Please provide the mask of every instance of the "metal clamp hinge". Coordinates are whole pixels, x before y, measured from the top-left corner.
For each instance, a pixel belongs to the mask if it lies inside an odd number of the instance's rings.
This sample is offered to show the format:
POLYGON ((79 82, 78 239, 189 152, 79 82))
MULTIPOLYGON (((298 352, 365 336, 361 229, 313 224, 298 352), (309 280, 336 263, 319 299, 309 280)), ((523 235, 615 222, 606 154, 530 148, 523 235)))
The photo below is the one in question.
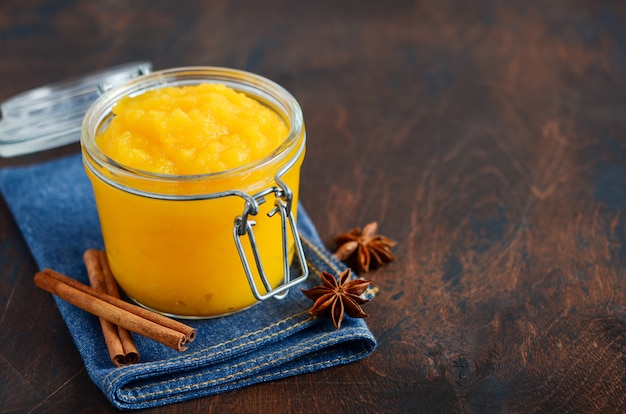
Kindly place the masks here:
POLYGON ((293 196, 291 190, 281 181, 277 179, 279 186, 267 189, 255 195, 252 200, 246 201, 243 214, 236 218, 233 230, 234 239, 246 276, 255 299, 262 301, 272 297, 278 299, 286 297, 290 288, 304 281, 308 276, 309 272, 300 238, 298 232, 295 219, 292 213, 292 202, 293 196), (283 282, 273 289, 264 269, 259 252, 257 243, 253 228, 255 221, 249 219, 250 215, 254 216, 258 213, 259 205, 267 201, 265 197, 273 192, 276 197, 274 208, 267 214, 270 218, 279 213, 281 221, 282 257, 283 265, 283 282), (298 264, 301 272, 299 276, 293 277, 291 271, 289 249, 289 231, 293 237, 298 264), (248 237, 257 273, 262 283, 262 288, 257 286, 250 262, 244 250, 241 238, 245 235, 248 237))

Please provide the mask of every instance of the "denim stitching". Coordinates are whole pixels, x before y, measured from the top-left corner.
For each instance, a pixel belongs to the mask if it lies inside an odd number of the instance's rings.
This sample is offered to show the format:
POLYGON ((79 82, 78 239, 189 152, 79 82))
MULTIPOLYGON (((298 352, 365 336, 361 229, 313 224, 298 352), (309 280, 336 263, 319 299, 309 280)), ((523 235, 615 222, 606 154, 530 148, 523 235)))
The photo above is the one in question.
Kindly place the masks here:
MULTIPOLYGON (((295 324, 289 326, 282 330, 245 342, 236 345, 226 350, 221 349, 212 353, 208 353, 200 357, 184 358, 189 361, 197 361, 203 359, 210 358, 224 353, 233 350, 271 338, 285 332, 288 332, 314 319, 313 317, 308 317, 308 318, 295 324)), ((164 363, 151 363, 147 366, 137 366, 136 369, 128 369, 118 373, 120 374, 111 380, 106 390, 110 393, 111 388, 118 378, 125 375, 130 371, 135 372, 146 370, 151 366, 157 365, 160 368, 166 368, 176 363, 176 361, 171 361, 164 363)), ((214 345, 201 351, 196 351, 196 354, 204 352, 208 349, 212 348, 221 347, 227 344, 243 338, 251 336, 250 333, 240 337, 214 345)), ((301 312, 272 325, 268 326, 265 330, 278 325, 287 320, 306 312, 301 312)), ((107 381, 108 377, 116 371, 113 371, 103 379, 103 386, 107 381)))
MULTIPOLYGON (((139 396, 124 395, 125 399, 135 401, 139 399, 148 399, 156 395, 167 394, 193 389, 198 389, 207 385, 227 380, 253 371, 257 369, 261 369, 276 362, 290 358, 299 352, 291 352, 291 353, 283 355, 280 358, 266 362, 260 365, 227 375, 223 377, 194 384, 160 390, 139 396)), ((323 346, 336 339, 339 339, 348 335, 348 332, 338 336, 329 333, 322 337, 333 335, 332 338, 320 341, 320 338, 312 338, 302 344, 312 343, 315 345, 323 346)), ((282 354, 286 350, 280 350, 271 354, 240 362, 237 366, 245 365, 256 361, 260 359, 264 359, 274 354, 282 354)), ((173 379, 159 383, 160 384, 167 382, 185 380, 203 375, 208 371, 202 371, 204 372, 179 378, 175 380, 173 379)), ((300 343, 299 345, 291 347, 296 349, 301 352, 306 352, 315 346, 302 347, 300 343)), ((127 392, 139 390, 146 387, 129 388, 127 392)), ((355 330, 366 331, 364 328, 355 328, 355 330)), ((338 361, 346 358, 337 358, 338 361)))
MULTIPOLYGON (((209 380, 195 384, 191 384, 183 386, 160 390, 140 396, 132 396, 128 395, 127 398, 134 400, 144 398, 148 398, 154 395, 172 392, 173 391, 180 391, 184 389, 198 388, 208 384, 222 381, 246 372, 251 371, 251 369, 241 371, 232 373, 223 377, 209 380)), ((211 370, 206 370, 195 374, 166 380, 157 383, 128 389, 126 393, 140 390, 153 385, 162 385, 167 383, 183 381, 200 376, 202 376, 211 370)), ((232 368, 248 364, 260 359, 267 358, 271 358, 272 355, 277 354, 282 354, 285 350, 281 350, 273 352, 274 353, 239 362, 238 364, 231 367, 232 368)), ((280 360, 293 355, 293 353, 282 356, 282 357, 276 360, 280 360)), ((267 362, 257 367, 262 367, 269 364, 271 362, 267 362)), ((310 343, 313 339, 312 339, 304 343, 310 343)), ((304 350, 309 349, 310 348, 304 348, 304 350)))
MULTIPOLYGON (((255 379, 268 378, 274 377, 277 375, 281 375, 302 370, 303 368, 307 368, 322 365, 326 363, 335 363, 340 361, 351 360, 359 357, 360 356, 369 352, 369 349, 365 349, 359 353, 353 354, 348 358, 344 357, 340 357, 333 359, 329 360, 321 361, 317 363, 305 365, 295 368, 274 373, 261 375, 254 377, 255 379)), ((240 380, 234 383, 244 381, 240 380)))
MULTIPOLYGON (((277 375, 282 375, 294 373, 303 370, 301 369, 322 367, 328 364, 335 364, 342 361, 347 363, 353 360, 358 360, 363 355, 365 355, 371 351, 368 349, 364 349, 363 351, 353 354, 349 358, 341 357, 333 359, 329 359, 306 365, 303 365, 299 367, 274 373, 270 373, 253 377, 252 378, 256 380, 270 378, 276 378, 277 375)), ((163 401, 169 401, 171 396, 167 396, 150 400, 153 406, 163 401)), ((231 383, 232 385, 236 385, 246 381, 248 378, 243 378, 231 383)))
MULTIPOLYGON (((292 326, 285 330, 276 332, 272 334, 261 337, 255 340, 252 340, 238 345, 232 348, 227 349, 232 350, 251 344, 263 341, 264 340, 276 336, 281 333, 286 332, 309 321, 313 319, 313 317, 306 319, 306 320, 292 326)), ((135 388, 138 390, 142 388, 151 387, 151 386, 160 385, 171 381, 173 380, 164 380, 164 381, 156 383, 149 384, 141 387, 135 388)), ((222 350, 208 356, 211 357, 226 352, 222 350)), ((180 377, 179 379, 187 378, 185 377, 180 377)), ((197 360, 201 358, 196 358, 197 360)))

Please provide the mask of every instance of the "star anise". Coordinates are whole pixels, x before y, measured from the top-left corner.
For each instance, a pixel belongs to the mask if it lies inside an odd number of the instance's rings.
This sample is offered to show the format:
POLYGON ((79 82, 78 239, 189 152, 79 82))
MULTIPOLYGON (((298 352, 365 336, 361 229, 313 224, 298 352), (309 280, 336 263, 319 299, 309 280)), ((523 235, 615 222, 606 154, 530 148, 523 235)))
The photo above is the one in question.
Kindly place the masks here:
POLYGON ((339 246, 337 250, 334 254, 339 260, 346 261, 356 253, 356 257, 354 261, 358 272, 366 272, 371 269, 376 268, 396 259, 395 255, 391 252, 391 248, 398 243, 384 236, 376 234, 378 227, 377 222, 374 221, 366 225, 362 231, 358 229, 353 229, 336 237, 334 242, 339 246))
POLYGON ((360 306, 366 303, 370 300, 360 297, 372 281, 359 279, 350 280, 350 269, 346 269, 340 275, 338 281, 332 274, 325 272, 320 273, 324 285, 314 287, 308 290, 302 289, 303 294, 315 302, 313 306, 309 311, 310 314, 320 317, 330 313, 335 328, 339 329, 346 313, 350 316, 356 318, 363 318, 368 316, 360 306))

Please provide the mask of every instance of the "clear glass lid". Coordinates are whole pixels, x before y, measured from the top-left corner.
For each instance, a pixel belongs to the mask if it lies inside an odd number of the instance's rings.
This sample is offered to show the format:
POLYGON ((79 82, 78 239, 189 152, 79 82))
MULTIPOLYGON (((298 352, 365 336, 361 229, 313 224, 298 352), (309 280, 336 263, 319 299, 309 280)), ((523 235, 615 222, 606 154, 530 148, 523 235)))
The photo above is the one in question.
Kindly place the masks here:
POLYGON ((79 141, 81 124, 87 109, 104 91, 137 77, 151 72, 152 66, 150 62, 134 62, 99 71, 75 78, 51 84, 18 94, 0 104, 0 156, 9 157, 41 151, 79 141))

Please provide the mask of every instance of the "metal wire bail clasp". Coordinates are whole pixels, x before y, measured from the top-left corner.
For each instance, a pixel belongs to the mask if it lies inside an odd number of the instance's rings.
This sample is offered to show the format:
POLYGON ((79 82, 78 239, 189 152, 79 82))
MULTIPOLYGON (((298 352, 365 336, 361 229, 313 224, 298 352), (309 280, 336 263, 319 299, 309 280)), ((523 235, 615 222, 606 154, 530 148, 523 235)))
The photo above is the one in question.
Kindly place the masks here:
POLYGON ((309 272, 294 216, 292 212, 293 192, 281 179, 282 175, 291 167, 291 162, 275 176, 276 187, 268 188, 246 199, 243 213, 235 219, 233 234, 236 246, 248 281, 252 292, 255 298, 260 301, 273 297, 277 299, 282 299, 287 296, 289 289, 307 279, 309 272), (260 204, 266 203, 266 197, 271 194, 275 195, 274 207, 267 215, 272 217, 278 214, 281 221, 281 230, 283 273, 283 282, 275 288, 271 286, 262 264, 253 228, 255 222, 249 217, 258 214, 260 204), (292 277, 289 259, 289 232, 291 232, 295 245, 295 251, 301 272, 300 276, 292 277), (242 238, 246 234, 248 237, 256 269, 263 286, 257 286, 250 263, 243 247, 242 238))

